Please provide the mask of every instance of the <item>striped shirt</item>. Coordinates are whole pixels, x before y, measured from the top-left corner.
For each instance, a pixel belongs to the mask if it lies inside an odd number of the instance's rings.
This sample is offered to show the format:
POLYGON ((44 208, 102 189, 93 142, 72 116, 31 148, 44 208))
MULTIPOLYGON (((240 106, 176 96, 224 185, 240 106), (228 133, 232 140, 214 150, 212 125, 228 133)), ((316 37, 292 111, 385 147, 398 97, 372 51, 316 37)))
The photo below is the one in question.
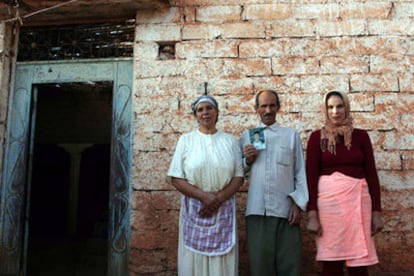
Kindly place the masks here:
MULTIPOLYGON (((266 148, 260 151, 254 163, 250 166, 247 165, 244 158, 244 167, 246 172, 249 172, 249 186, 246 210, 246 216, 251 215, 264 215, 284 218, 288 218, 293 200, 299 208, 305 211, 309 196, 308 193, 302 145, 299 135, 294 129, 282 127, 276 123, 270 126, 263 125, 266 148)), ((249 131, 247 130, 242 133, 240 140, 241 148, 250 143, 249 131)))

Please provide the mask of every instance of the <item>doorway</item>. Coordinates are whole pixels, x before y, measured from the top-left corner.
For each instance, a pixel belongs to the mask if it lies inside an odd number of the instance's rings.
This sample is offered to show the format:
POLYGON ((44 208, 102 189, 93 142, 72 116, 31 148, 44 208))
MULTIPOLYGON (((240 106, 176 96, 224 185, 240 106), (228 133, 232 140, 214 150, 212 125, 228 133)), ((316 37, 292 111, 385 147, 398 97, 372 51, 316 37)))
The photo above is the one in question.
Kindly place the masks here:
POLYGON ((88 83, 58 83, 37 85, 36 116, 29 201, 28 249, 27 254, 27 275, 107 275, 108 216, 109 210, 110 145, 112 98, 112 82, 90 82, 88 83))
MULTIPOLYGON (((29 258, 34 256, 29 250, 36 248, 36 238, 41 240, 42 236, 64 236, 65 240, 77 241, 83 237, 88 236, 88 247, 92 243, 89 238, 107 239, 105 245, 101 245, 99 252, 106 252, 106 270, 99 275, 128 275, 130 231, 129 217, 130 209, 129 200, 131 192, 130 179, 132 163, 133 115, 132 106, 132 80, 133 64, 131 58, 73 61, 51 61, 32 63, 17 63, 14 86, 10 97, 8 117, 8 125, 5 142, 4 163, 1 187, 0 214, 0 275, 36 275, 28 273, 29 265, 29 258), (106 177, 108 184, 99 183, 99 191, 93 191, 93 197, 89 194, 96 186, 85 189, 85 181, 91 184, 92 166, 102 168, 108 166, 106 177), (50 171, 50 166, 56 166, 55 170, 59 172, 47 191, 36 186, 36 177, 41 177, 42 170, 50 171), (102 200, 106 206, 87 215, 84 211, 90 209, 89 201, 96 206, 98 200, 102 200), (35 207, 31 216, 31 204, 46 204, 48 200, 57 200, 53 206, 58 210, 50 210, 51 207, 35 207), (96 103, 97 99, 107 101, 106 110, 98 110, 103 106, 96 103), (109 151, 109 159, 105 164, 91 165, 97 160, 104 161, 109 151), (106 200, 96 194, 100 191, 107 194, 106 200), (73 175, 80 177, 78 182, 73 182, 73 175), (52 163, 44 160, 51 157, 56 161, 52 163), (49 217, 39 210, 49 210, 49 217), (74 159, 79 161, 78 166, 72 166, 74 159), (68 106, 78 106, 71 112, 68 106), (91 222, 88 215, 98 220, 91 222), (61 182, 59 190, 56 186, 57 181, 61 182), (56 224, 50 227, 53 218, 56 224), (108 118, 101 123, 100 118, 108 118), (30 203, 31 195, 35 203, 30 203), (36 122, 41 124, 45 126, 36 126, 36 122), (84 90, 92 89, 86 94, 84 90), (41 217, 37 222, 32 220, 41 217), (36 193, 42 194, 39 198, 36 193)), ((47 260, 42 260, 52 267, 52 263, 47 260)), ((73 241, 70 245, 79 248, 73 241)), ((56 257, 54 252, 49 258, 56 257)), ((65 275, 54 272, 53 275, 65 275)), ((52 178, 50 174, 45 175, 52 178)))

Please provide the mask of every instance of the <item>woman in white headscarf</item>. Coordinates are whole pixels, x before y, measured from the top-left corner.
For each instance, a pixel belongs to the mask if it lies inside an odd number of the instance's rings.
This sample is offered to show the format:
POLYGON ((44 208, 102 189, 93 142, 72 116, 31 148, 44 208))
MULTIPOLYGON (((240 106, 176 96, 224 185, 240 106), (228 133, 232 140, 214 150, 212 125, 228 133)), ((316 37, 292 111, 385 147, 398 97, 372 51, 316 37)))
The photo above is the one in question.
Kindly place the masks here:
POLYGON ((349 101, 346 94, 336 91, 330 91, 324 96, 322 108, 325 114, 325 125, 319 130, 314 131, 309 138, 306 154, 306 166, 309 196, 307 229, 316 234, 317 255, 316 259, 322 262, 323 266, 322 275, 343 275, 343 268, 344 262, 348 269, 348 275, 361 276, 368 275, 367 266, 374 265, 378 262, 373 236, 382 230, 380 188, 371 142, 367 132, 353 127, 349 101))
POLYGON ((236 138, 231 135, 217 129, 216 125, 219 111, 217 102, 213 97, 205 95, 198 98, 192 105, 192 111, 199 124, 199 128, 181 136, 176 146, 175 152, 168 173, 168 177, 175 188, 183 194, 180 212, 179 229, 178 262, 178 274, 184 276, 214 276, 225 276, 238 275, 238 256, 235 194, 243 182, 242 154, 236 138))

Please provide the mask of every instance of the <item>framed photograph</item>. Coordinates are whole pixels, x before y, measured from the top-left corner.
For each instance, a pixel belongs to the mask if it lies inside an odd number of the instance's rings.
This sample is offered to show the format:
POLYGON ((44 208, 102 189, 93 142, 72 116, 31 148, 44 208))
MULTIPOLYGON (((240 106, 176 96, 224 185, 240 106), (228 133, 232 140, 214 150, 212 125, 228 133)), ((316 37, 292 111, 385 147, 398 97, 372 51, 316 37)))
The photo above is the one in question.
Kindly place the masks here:
POLYGON ((261 150, 265 149, 266 147, 264 133, 264 128, 260 127, 258 128, 249 129, 250 142, 256 149, 261 150))

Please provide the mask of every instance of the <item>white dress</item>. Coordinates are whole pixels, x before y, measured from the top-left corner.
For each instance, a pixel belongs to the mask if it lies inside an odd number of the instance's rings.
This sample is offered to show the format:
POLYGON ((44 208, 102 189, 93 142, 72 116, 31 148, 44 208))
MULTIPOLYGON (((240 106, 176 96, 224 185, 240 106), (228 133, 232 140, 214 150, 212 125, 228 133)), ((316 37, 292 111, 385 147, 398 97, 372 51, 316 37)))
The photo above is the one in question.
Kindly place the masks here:
MULTIPOLYGON (((186 179, 189 183, 198 187, 205 191, 218 191, 228 184, 233 177, 243 177, 242 154, 237 139, 231 135, 221 131, 211 135, 203 134, 198 129, 181 136, 177 144, 173 158, 168 172, 168 176, 186 179)), ((237 237, 235 244, 228 253, 216 256, 208 256, 204 254, 196 253, 185 247, 183 240, 183 228, 182 217, 180 213, 179 230, 178 259, 178 274, 184 276, 196 275, 199 276, 225 276, 238 275, 238 254, 237 237)), ((181 207, 181 214, 183 209, 183 204, 181 207)))

